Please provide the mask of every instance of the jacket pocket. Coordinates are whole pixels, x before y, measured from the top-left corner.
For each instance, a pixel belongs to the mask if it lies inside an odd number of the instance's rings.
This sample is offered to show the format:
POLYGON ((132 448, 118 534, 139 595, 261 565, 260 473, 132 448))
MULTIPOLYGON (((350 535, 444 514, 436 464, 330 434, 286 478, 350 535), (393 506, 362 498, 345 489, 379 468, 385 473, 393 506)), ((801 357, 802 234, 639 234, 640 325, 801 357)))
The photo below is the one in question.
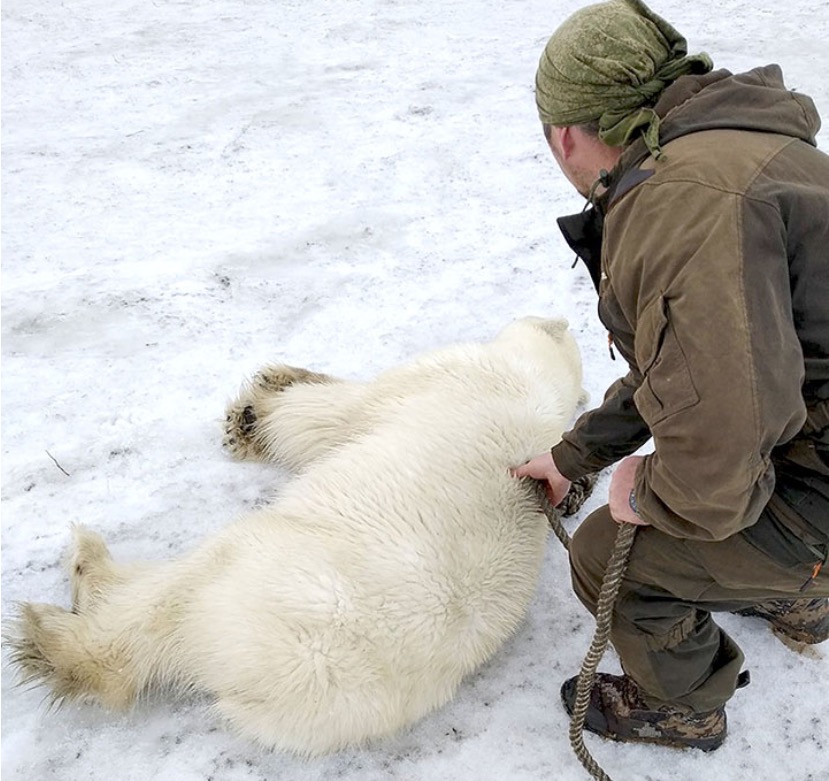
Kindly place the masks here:
POLYGON ((643 376, 643 382, 634 394, 634 401, 641 415, 651 428, 669 417, 698 403, 699 397, 693 382, 688 363, 671 322, 668 300, 660 296, 643 311, 637 324, 635 345, 636 359, 643 376))

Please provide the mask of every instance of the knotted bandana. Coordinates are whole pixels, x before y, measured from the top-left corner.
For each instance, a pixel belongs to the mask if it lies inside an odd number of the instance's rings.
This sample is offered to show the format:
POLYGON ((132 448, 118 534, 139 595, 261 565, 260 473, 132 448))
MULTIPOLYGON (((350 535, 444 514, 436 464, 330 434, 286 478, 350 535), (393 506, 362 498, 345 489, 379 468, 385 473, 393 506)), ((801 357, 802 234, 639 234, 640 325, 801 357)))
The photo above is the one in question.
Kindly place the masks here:
POLYGON ((598 121, 600 139, 609 146, 625 146, 637 134, 641 134, 651 154, 658 159, 662 153, 659 144, 659 118, 652 108, 664 88, 682 75, 707 73, 714 65, 707 53, 687 56, 687 42, 668 22, 655 14, 640 0, 611 0, 583 8, 567 19, 549 40, 541 57, 536 77, 536 100, 541 122, 555 126, 570 126, 598 121))

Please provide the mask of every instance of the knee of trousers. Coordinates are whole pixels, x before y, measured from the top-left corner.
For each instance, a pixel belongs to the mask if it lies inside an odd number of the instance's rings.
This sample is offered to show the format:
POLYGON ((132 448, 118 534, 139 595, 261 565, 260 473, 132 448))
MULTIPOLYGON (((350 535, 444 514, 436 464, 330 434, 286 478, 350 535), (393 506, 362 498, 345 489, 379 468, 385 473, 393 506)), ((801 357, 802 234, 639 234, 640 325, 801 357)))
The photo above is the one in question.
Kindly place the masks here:
POLYGON ((615 544, 618 526, 609 513, 609 509, 606 505, 591 513, 578 527, 571 540, 569 551, 572 584, 575 593, 587 608, 595 614, 596 607, 603 577, 615 544))

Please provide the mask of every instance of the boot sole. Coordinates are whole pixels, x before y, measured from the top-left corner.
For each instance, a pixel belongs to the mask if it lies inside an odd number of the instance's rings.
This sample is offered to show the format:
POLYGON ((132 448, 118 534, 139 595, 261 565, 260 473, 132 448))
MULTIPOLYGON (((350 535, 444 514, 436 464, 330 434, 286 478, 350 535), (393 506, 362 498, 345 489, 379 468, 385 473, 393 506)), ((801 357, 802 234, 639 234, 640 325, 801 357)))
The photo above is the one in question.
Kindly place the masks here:
POLYGON ((719 736, 705 740, 687 741, 672 740, 667 738, 640 736, 633 734, 622 736, 615 733, 598 730, 585 722, 584 729, 592 734, 621 743, 643 743, 679 749, 695 749, 707 753, 713 752, 722 746, 726 735, 719 736))

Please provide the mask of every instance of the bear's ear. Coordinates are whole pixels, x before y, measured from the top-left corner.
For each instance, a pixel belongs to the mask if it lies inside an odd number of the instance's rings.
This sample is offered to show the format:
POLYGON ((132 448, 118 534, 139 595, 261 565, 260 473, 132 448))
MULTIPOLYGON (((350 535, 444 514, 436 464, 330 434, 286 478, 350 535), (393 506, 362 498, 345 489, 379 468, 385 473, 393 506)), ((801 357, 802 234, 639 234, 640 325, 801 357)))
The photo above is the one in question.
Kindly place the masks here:
POLYGON ((569 331, 569 324, 566 319, 559 317, 551 319, 534 316, 525 316, 513 321, 501 331, 498 338, 516 338, 520 339, 527 334, 527 328, 539 331, 557 342, 561 342, 569 331))
POLYGON ((539 328, 551 337, 556 341, 560 341, 568 331, 569 327, 569 322, 564 318, 543 319, 541 318, 531 318, 532 324, 539 328))
POLYGON ((548 321, 549 325, 548 330, 551 335, 558 341, 566 334, 569 328, 569 322, 563 318, 557 318, 548 321))

